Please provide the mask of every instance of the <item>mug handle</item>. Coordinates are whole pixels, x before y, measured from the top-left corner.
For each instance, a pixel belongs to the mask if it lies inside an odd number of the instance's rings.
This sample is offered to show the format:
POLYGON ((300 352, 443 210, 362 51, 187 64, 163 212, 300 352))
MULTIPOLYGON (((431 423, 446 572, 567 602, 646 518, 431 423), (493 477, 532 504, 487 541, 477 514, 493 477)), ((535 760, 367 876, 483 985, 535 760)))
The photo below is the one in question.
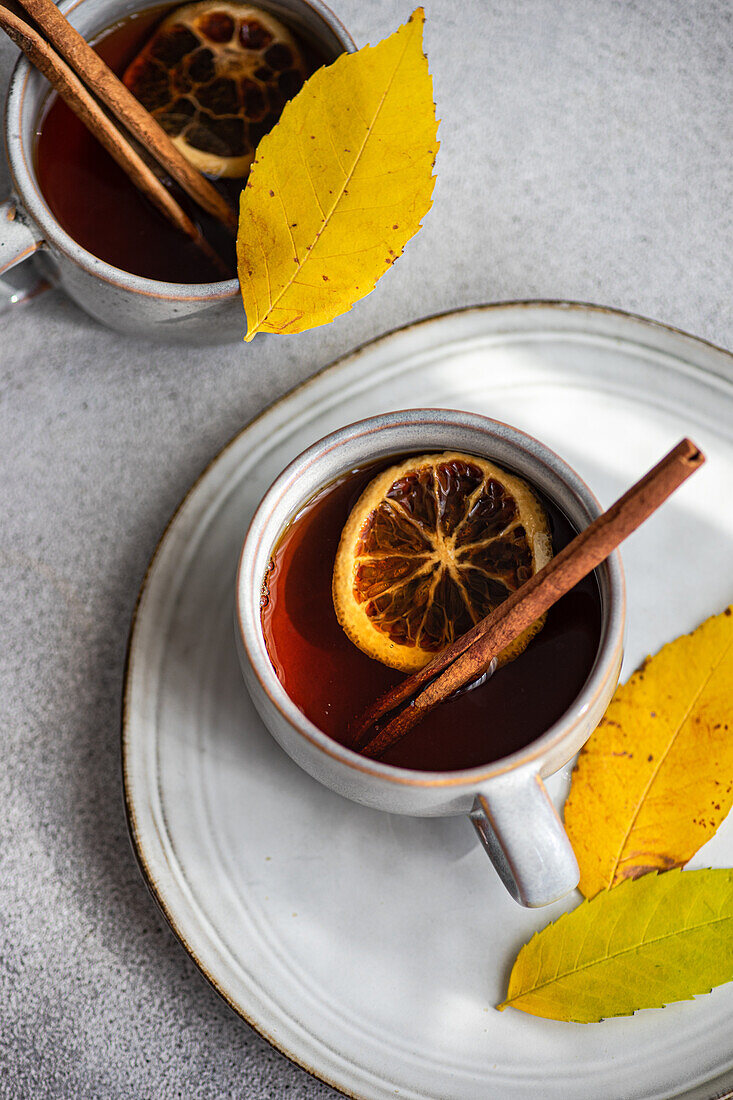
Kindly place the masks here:
POLYGON ((36 272, 30 271, 7 278, 9 272, 31 256, 42 247, 43 242, 26 221, 18 205, 12 200, 0 203, 0 313, 34 296, 48 285, 36 272))
POLYGON ((518 903, 526 907, 541 907, 558 900, 576 887, 579 881, 579 870, 576 858, 560 819, 535 765, 534 769, 520 768, 495 777, 477 795, 469 815, 484 847, 507 890, 518 903))

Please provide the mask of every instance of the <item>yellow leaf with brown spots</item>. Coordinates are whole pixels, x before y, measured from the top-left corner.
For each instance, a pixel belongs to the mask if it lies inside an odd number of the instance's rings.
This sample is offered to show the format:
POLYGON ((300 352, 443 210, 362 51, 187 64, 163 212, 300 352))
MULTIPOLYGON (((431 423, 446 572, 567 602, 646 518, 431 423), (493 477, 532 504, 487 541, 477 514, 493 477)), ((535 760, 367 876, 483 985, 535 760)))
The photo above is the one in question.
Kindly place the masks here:
POLYGON ((417 8, 409 22, 381 43, 340 57, 331 65, 317 70, 285 108, 276 126, 259 144, 246 188, 242 191, 237 245, 240 286, 247 319, 247 342, 258 332, 294 334, 332 321, 368 293, 399 256, 429 210, 434 183, 433 168, 438 146, 432 81, 422 47, 423 9, 417 8))
POLYGON ((684 865, 715 832, 733 805, 733 610, 730 606, 721 614, 708 619, 692 633, 676 639, 647 660, 625 685, 619 687, 600 725, 580 753, 565 810, 565 824, 581 868, 580 890, 589 898, 623 880, 684 865))

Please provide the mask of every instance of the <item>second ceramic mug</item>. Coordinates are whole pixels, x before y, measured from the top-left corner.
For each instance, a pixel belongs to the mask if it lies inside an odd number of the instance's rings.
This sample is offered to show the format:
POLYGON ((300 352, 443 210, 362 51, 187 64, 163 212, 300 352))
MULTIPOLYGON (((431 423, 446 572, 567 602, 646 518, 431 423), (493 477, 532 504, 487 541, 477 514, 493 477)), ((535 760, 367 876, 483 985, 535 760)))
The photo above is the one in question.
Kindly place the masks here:
MULTIPOLYGON (((13 191, 12 197, 0 205, 0 311, 31 296, 43 279, 59 286, 88 313, 106 325, 125 333, 198 343, 219 343, 243 338, 246 325, 237 279, 207 284, 180 284, 151 280, 121 270, 101 260, 82 248, 56 221, 41 192, 34 165, 35 138, 50 90, 47 81, 21 56, 10 79, 5 118, 5 137, 13 191), (33 256, 33 271, 16 267, 33 256)), ((353 39, 322 0, 257 0, 257 5, 272 12, 308 40, 315 42, 328 59, 356 49, 353 39)), ((62 0, 58 7, 88 41, 131 14, 165 6, 159 0, 62 0)))
POLYGON ((542 736, 516 753, 480 768, 442 773, 413 771, 365 758, 331 739, 310 722, 287 695, 270 662, 261 625, 260 604, 262 585, 273 550, 284 528, 319 490, 353 469, 401 454, 456 450, 485 457, 532 483, 564 512, 576 529, 585 528, 601 511, 598 502, 579 476, 549 448, 518 430, 475 414, 443 410, 411 410, 374 417, 342 429, 319 441, 292 462, 269 489, 253 518, 240 557, 236 596, 237 637, 243 674, 254 702, 268 730, 294 761, 323 784, 347 798, 384 811, 419 816, 469 814, 481 840, 506 887, 520 904, 536 907, 554 902, 578 884, 578 868, 572 848, 542 781, 571 760, 599 722, 615 690, 621 666, 625 617, 624 579, 617 552, 597 569, 602 611, 601 637, 594 665, 574 704, 542 736))

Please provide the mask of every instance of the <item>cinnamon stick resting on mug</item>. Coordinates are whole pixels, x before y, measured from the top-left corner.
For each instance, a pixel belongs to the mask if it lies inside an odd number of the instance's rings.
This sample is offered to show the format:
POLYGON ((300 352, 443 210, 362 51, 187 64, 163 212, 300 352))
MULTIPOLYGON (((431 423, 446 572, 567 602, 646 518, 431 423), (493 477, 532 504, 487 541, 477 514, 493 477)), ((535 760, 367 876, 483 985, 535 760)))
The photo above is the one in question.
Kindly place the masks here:
MULTIPOLYGON (((145 194, 168 221, 193 241, 224 279, 232 278, 232 272, 203 236, 198 227, 154 173, 143 157, 102 109, 92 94, 73 70, 38 32, 0 3, 0 27, 23 51, 35 67, 46 77, 57 92, 125 172, 136 187, 145 194)), ((65 25, 64 16, 58 16, 65 25)), ((144 109, 138 104, 139 112, 144 109)))
POLYGON ((705 462, 705 457, 692 441, 685 438, 654 467, 542 568, 487 616, 440 653, 425 666, 378 699, 365 713, 354 732, 352 747, 364 756, 377 758, 416 725, 432 710, 456 692, 484 674, 499 653, 607 557, 663 503, 681 484, 705 462))

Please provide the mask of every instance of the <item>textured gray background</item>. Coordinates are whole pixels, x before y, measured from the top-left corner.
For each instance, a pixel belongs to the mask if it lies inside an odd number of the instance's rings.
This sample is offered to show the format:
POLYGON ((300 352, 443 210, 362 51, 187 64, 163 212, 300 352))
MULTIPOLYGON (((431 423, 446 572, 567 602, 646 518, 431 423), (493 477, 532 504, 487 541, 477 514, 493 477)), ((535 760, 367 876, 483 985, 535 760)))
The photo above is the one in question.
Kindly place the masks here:
MULTIPOLYGON (((119 758, 119 708, 126 638, 137 590, 165 523, 199 470, 250 417, 322 365, 381 332, 433 312, 480 301, 542 297, 586 300, 633 310, 731 346, 733 22, 731 0, 428 0, 426 39, 442 126, 435 204, 422 232, 372 295, 329 328, 293 338, 258 337, 254 344, 207 351, 130 341, 103 330, 55 291, 0 318, 0 1097, 171 1097, 324 1098, 335 1093, 283 1059, 225 1008, 180 948, 146 892, 129 847, 122 807, 119 758)), ((386 35, 409 14, 410 5, 388 0, 333 0, 359 45, 386 35)), ((16 54, 5 41, 0 43, 0 94, 16 54)), ((0 194, 8 182, 4 162, 0 164, 0 194)))

